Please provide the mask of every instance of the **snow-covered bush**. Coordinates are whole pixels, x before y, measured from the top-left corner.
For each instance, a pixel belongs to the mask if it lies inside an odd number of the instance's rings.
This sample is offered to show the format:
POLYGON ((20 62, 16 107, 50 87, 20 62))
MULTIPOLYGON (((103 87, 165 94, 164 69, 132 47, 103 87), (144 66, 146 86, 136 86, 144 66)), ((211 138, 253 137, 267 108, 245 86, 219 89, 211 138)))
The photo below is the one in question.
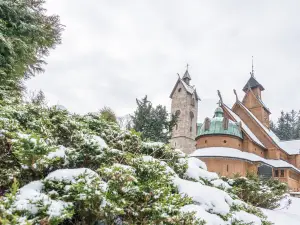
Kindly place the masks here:
POLYGON ((231 191, 241 199, 246 202, 255 206, 270 209, 274 209, 278 207, 280 200, 284 198, 288 190, 288 188, 286 184, 279 181, 275 179, 261 179, 255 174, 248 173, 246 177, 237 176, 234 178, 230 179, 223 177, 223 181, 224 180, 231 184, 232 188, 231 191))
POLYGON ((192 224, 214 224, 218 225, 233 224, 247 224, 252 221, 256 224, 268 224, 259 210, 239 200, 238 196, 229 192, 231 186, 226 182, 220 179, 217 174, 208 172, 205 163, 196 158, 189 158, 179 150, 173 149, 167 144, 142 142, 138 133, 131 131, 122 131, 116 124, 105 121, 96 115, 90 114, 83 116, 71 114, 66 110, 62 110, 55 107, 49 108, 32 104, 6 104, 0 110, 0 182, 0 195, 6 192, 5 196, 0 197, 0 224, 65 224, 112 224, 120 221, 124 224, 192 224), (20 189, 17 185, 16 179, 20 183, 20 189))

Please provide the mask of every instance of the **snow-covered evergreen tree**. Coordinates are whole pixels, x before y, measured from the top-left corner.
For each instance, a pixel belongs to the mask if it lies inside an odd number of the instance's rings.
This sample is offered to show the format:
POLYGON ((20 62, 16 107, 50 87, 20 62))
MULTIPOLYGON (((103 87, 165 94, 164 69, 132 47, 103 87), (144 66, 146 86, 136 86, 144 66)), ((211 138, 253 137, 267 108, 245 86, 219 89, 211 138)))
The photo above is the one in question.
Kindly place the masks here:
POLYGON ((159 105, 154 108, 151 102, 147 99, 146 95, 142 100, 136 100, 137 104, 137 108, 132 117, 132 128, 141 134, 142 139, 147 140, 155 141, 159 141, 167 143, 170 138, 171 134, 172 127, 176 126, 176 116, 171 115, 171 120, 165 106, 159 105))

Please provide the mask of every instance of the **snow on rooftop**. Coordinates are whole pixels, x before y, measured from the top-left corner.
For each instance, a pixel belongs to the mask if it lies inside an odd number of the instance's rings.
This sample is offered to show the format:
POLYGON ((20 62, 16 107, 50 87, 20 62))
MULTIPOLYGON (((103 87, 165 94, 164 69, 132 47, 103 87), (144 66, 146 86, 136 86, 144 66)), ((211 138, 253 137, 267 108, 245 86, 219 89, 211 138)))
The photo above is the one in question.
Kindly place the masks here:
POLYGON ((181 79, 180 80, 181 82, 187 91, 191 94, 193 94, 195 90, 194 88, 188 85, 181 79))
POLYGON ((295 167, 287 162, 282 160, 278 160, 266 159, 252 153, 246 152, 241 151, 237 149, 224 147, 209 147, 211 148, 206 148, 198 149, 189 155, 191 157, 223 157, 239 159, 248 161, 253 162, 260 162, 271 166, 277 168, 291 168, 295 170, 300 173, 300 170, 295 167))
POLYGON ((291 140, 289 141, 281 141, 279 142, 279 146, 284 150, 288 152, 290 154, 300 154, 300 140, 291 140))
POLYGON ((246 133, 254 142, 263 147, 266 148, 259 140, 249 128, 241 119, 238 115, 233 112, 229 107, 224 104, 224 105, 230 114, 236 121, 241 123, 243 129, 246 133))

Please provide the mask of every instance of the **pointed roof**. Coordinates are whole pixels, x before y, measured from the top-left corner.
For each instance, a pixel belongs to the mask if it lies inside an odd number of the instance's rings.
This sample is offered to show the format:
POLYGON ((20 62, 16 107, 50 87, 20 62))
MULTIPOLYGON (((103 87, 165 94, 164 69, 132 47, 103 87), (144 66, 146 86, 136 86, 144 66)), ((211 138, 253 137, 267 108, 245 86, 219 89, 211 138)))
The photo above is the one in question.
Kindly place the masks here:
POLYGON ((246 85, 244 86, 243 91, 246 92, 248 92, 246 91, 250 88, 252 89, 258 87, 263 91, 264 90, 265 90, 263 86, 255 79, 253 75, 252 74, 246 85))
POLYGON ((179 77, 170 95, 170 97, 171 99, 175 91, 178 84, 179 83, 181 82, 183 86, 188 93, 192 95, 195 93, 195 96, 197 100, 201 101, 201 100, 197 93, 196 88, 194 88, 194 87, 187 84, 179 77))
POLYGON ((188 79, 191 80, 190 73, 189 75, 188 69, 187 69, 183 77, 182 76, 183 81, 184 79, 188 79))

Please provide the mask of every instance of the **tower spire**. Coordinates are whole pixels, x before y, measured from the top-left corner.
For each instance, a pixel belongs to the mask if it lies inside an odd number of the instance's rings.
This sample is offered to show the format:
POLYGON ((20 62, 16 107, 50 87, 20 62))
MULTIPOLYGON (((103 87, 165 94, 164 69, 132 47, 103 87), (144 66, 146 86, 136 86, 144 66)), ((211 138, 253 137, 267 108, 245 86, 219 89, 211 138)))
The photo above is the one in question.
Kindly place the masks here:
POLYGON ((250 73, 251 77, 254 77, 254 69, 253 56, 252 57, 252 71, 250 73))
POLYGON ((186 67, 186 71, 182 78, 185 83, 189 85, 189 83, 191 79, 191 78, 188 71, 189 64, 187 64, 186 67))

